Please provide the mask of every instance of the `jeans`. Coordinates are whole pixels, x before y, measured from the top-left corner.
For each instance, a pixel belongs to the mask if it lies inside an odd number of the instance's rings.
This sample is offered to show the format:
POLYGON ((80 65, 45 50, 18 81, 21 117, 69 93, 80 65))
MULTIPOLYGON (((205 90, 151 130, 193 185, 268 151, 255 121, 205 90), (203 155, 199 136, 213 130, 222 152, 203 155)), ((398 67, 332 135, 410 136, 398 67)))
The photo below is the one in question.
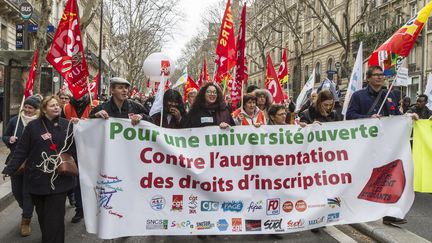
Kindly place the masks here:
POLYGON ((22 209, 22 217, 27 218, 31 218, 33 213, 34 208, 31 196, 27 190, 24 187, 23 178, 25 177, 22 175, 18 175, 16 176, 11 176, 11 180, 12 192, 21 209, 22 209))

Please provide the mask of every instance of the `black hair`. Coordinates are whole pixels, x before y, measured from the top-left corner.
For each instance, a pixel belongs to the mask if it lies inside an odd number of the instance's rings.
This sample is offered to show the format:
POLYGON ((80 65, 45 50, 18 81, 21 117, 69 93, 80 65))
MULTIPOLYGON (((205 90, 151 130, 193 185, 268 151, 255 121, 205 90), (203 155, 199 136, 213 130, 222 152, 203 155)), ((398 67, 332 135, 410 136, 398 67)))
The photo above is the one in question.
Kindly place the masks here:
POLYGON ((366 77, 369 78, 372 76, 373 72, 373 71, 378 70, 383 71, 382 67, 380 66, 379 66, 373 65, 375 66, 370 66, 367 71, 366 73, 366 77))
POLYGON ((208 88, 208 87, 212 86, 216 88, 217 96, 215 103, 218 107, 216 108, 220 109, 224 109, 226 106, 222 92, 220 88, 217 84, 210 82, 202 86, 199 91, 197 95, 196 99, 189 112, 190 113, 192 113, 196 111, 201 110, 208 108, 206 105, 205 99, 205 95, 208 88))
POLYGON ((428 96, 424 94, 419 94, 421 95, 418 95, 417 99, 420 98, 424 98, 426 103, 428 103, 428 96))
POLYGON ((179 105, 175 108, 179 109, 181 115, 185 114, 184 104, 183 102, 183 98, 180 93, 176 90, 170 89, 166 90, 163 97, 163 101, 164 113, 167 113, 168 111, 168 107, 167 103, 170 102, 174 102, 178 104, 179 105))

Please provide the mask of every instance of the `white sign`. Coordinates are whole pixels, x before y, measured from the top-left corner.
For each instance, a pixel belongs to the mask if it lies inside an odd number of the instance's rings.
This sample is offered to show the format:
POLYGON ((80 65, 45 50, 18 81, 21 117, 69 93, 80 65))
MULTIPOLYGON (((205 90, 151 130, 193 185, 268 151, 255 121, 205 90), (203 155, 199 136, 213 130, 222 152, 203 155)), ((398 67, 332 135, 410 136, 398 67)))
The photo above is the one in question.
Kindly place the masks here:
POLYGON ((74 127, 80 170, 80 180, 84 207, 86 230, 104 239, 141 235, 269 234, 296 232, 329 225, 349 224, 376 220, 384 216, 404 217, 412 205, 414 198, 412 179, 413 171, 409 140, 412 124, 411 118, 397 116, 392 118, 354 120, 313 125, 300 130, 298 126, 240 126, 225 130, 215 127, 188 129, 166 129, 144 122, 134 127, 125 119, 97 119, 81 121, 74 127))
POLYGON ((393 85, 396 86, 404 86, 406 87, 411 84, 411 80, 408 74, 408 68, 402 67, 400 67, 397 73, 396 80, 395 80, 393 85))

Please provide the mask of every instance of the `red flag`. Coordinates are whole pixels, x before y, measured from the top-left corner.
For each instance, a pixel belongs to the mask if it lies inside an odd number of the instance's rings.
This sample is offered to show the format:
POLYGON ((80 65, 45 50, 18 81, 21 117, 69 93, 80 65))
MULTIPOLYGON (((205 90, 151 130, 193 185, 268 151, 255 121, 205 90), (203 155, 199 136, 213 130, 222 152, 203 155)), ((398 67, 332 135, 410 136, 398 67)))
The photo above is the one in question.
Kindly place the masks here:
POLYGON ((146 87, 149 88, 150 88, 150 79, 147 79, 147 82, 146 87))
POLYGON ((81 34, 76 0, 68 0, 64 12, 60 21, 49 51, 46 58, 49 63, 62 75, 68 84, 70 90, 75 98, 78 99, 82 97, 87 92, 88 82, 88 69, 85 57, 81 34))
POLYGON ((288 74, 289 72, 287 58, 287 51, 288 50, 284 49, 282 57, 282 61, 279 68, 278 74, 278 78, 282 86, 288 82, 288 74))
POLYGON ((38 59, 38 55, 39 53, 37 49, 36 49, 34 53, 34 55, 31 68, 26 84, 24 92, 25 99, 26 98, 33 95, 34 80, 35 78, 37 65, 38 59))
POLYGON ((278 78, 275 71, 271 58, 270 53, 268 53, 267 67, 266 74, 265 88, 270 91, 273 97, 275 103, 283 103, 284 98, 280 83, 278 82, 278 78))
POLYGON ((197 84, 200 88, 203 84, 203 71, 204 70, 200 69, 199 79, 198 80, 197 84))
POLYGON ((396 74, 396 64, 400 63, 403 58, 407 57, 416 41, 431 13, 432 9, 432 2, 430 2, 414 16, 392 36, 388 40, 372 53, 371 57, 369 60, 368 65, 371 66, 376 65, 384 67, 384 74, 389 76, 396 74))
POLYGON ((186 102, 188 93, 193 89, 199 90, 199 87, 195 82, 189 75, 188 78, 188 79, 186 83, 185 82, 184 90, 184 94, 183 99, 184 97, 184 102, 186 102))
POLYGON ((247 72, 246 51, 246 3, 244 3, 241 16, 240 27, 237 38, 237 49, 236 72, 236 78, 235 83, 234 85, 241 90, 241 86, 247 82, 248 76, 247 72))
MULTIPOLYGON (((226 82, 229 93, 231 98, 233 108, 234 107, 236 107, 238 103, 241 99, 241 83, 236 81, 229 73, 225 77, 226 80, 223 82, 226 82)), ((225 89, 224 87, 224 91, 225 92, 225 89)), ((226 94, 224 93, 224 95, 226 94)))
POLYGON ((208 70, 207 65, 206 57, 204 57, 203 72, 203 81, 202 85, 203 84, 210 82, 211 80, 208 70))
POLYGON ((235 66, 236 62, 236 52, 234 30, 233 18, 232 16, 230 0, 228 0, 227 3, 225 12, 223 17, 216 49, 216 60, 215 60, 217 67, 216 75, 215 80, 220 83, 224 76, 229 70, 235 66))
POLYGON ((138 92, 138 88, 135 86, 134 86, 131 91, 130 96, 130 98, 133 98, 138 92))
POLYGON ((94 78, 92 82, 89 83, 88 88, 89 92, 94 94, 92 98, 93 99, 97 99, 98 95, 98 87, 100 72, 98 72, 94 78))

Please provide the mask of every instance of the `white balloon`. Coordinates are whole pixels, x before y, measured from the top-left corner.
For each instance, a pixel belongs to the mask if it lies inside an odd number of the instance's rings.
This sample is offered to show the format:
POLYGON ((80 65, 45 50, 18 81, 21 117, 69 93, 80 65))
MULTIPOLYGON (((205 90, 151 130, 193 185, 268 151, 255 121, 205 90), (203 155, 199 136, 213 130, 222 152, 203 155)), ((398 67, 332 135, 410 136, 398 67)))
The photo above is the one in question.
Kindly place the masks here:
POLYGON ((155 53, 153 53, 149 55, 146 59, 143 64, 143 68, 145 75, 149 77, 150 81, 155 82, 159 82, 160 80, 162 69, 162 61, 167 61, 169 64, 169 68, 165 68, 163 71, 165 72, 165 77, 170 78, 172 74, 173 74, 175 70, 175 66, 174 63, 171 58, 169 58, 166 54, 159 52, 155 53))

